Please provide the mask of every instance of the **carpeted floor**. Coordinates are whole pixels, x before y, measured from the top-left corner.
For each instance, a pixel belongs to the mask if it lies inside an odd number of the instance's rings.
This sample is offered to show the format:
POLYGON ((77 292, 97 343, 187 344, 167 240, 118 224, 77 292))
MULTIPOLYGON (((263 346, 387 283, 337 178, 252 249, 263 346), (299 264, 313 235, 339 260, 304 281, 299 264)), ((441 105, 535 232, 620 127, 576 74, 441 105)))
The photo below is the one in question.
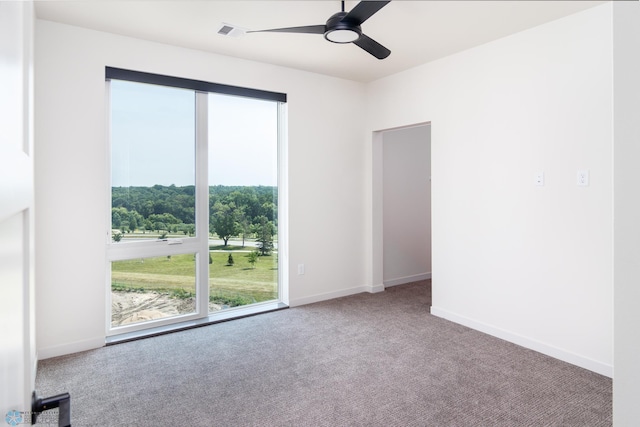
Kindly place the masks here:
POLYGON ((72 396, 72 426, 463 426, 570 426, 591 427, 612 425, 612 385, 610 379, 430 315, 430 281, 392 287, 382 293, 357 295, 333 300, 47 360, 39 362, 36 387, 41 397, 68 391, 72 396))

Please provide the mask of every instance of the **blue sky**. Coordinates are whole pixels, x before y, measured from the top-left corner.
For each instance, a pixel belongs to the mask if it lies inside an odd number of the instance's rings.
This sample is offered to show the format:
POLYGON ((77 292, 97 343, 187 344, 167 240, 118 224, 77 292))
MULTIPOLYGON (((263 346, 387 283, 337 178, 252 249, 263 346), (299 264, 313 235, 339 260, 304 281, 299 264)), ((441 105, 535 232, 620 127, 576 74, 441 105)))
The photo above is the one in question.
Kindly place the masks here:
MULTIPOLYGON (((195 96, 194 91, 136 83, 111 80, 111 113, 112 186, 194 185, 195 167, 195 96)), ((273 102, 214 94, 209 94, 209 185, 277 185, 277 103, 273 102)))

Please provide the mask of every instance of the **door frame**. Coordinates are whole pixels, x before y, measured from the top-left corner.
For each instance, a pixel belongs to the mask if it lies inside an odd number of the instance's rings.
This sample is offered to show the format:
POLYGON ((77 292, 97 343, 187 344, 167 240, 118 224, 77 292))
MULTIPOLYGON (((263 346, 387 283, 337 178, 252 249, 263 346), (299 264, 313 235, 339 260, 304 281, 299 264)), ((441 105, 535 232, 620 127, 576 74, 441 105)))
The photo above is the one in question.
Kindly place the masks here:
POLYGON ((34 388, 37 365, 35 322, 34 204, 33 111, 33 47, 35 15, 32 1, 24 2, 1 2, 0 7, 0 41, 0 55, 4 60, 0 62, 0 85, 2 94, 0 104, 0 223, 8 235, 0 236, 2 247, 0 251, 0 282, 3 288, 3 308, 0 314, 0 326, 3 330, 3 342, 0 346, 0 358, 5 362, 0 368, 0 416, 5 417, 13 416, 15 421, 30 421, 31 399, 34 388))
POLYGON ((384 281, 384 244, 383 233, 384 229, 383 176, 383 147, 384 135, 386 132, 425 126, 431 127, 432 121, 426 121, 413 124, 383 129, 374 131, 372 135, 372 256, 371 260, 372 272, 372 286, 375 291, 379 291, 384 290, 385 286, 384 281))

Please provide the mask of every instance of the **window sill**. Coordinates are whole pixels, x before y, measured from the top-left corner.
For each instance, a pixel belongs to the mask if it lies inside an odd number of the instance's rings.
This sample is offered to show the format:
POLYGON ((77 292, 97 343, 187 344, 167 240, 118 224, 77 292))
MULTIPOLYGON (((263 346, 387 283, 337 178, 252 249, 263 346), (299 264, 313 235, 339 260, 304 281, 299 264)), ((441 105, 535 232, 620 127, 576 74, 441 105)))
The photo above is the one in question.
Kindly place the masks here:
POLYGON ((131 332, 106 337, 106 344, 107 346, 136 340, 190 329, 214 324, 256 315, 290 308, 287 305, 281 302, 274 301, 274 302, 255 304, 245 307, 240 307, 226 310, 215 313, 211 313, 206 317, 200 319, 187 321, 131 332))

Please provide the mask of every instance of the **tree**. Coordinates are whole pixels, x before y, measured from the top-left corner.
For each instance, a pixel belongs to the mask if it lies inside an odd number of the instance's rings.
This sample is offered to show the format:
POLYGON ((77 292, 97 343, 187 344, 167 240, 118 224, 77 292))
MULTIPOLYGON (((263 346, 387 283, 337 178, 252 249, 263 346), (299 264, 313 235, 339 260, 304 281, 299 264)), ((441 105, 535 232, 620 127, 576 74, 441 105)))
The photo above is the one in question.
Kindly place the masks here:
POLYGON ((154 223, 162 223, 164 226, 163 230, 170 231, 166 227, 171 225, 175 225, 181 222, 173 215, 168 213, 161 214, 153 214, 149 216, 149 220, 150 220, 154 223))
POLYGON ((234 261, 233 257, 231 253, 229 253, 228 258, 227 265, 232 266, 234 265, 234 261))
POLYGON ((181 232, 185 235, 192 236, 195 232, 195 228, 194 224, 179 224, 177 226, 176 225, 177 231, 181 232))
MULTIPOLYGON (((194 225, 195 215, 195 186, 154 185, 149 187, 139 186, 112 187, 111 195, 112 203, 112 229, 127 232, 178 231, 184 234, 186 225, 194 225)), ((258 218, 263 215, 277 228, 278 189, 274 186, 227 186, 217 185, 209 187, 209 205, 211 209, 210 232, 214 235, 216 231, 215 222, 220 227, 233 230, 229 232, 220 231, 222 239, 241 235, 244 242, 251 232, 257 233, 260 224, 258 218), (213 217, 219 204, 228 206, 233 215, 233 221, 228 217, 226 221, 213 217), (234 230, 234 221, 238 228, 234 230)), ((186 231, 188 235, 193 235, 193 232, 186 231)))
POLYGON ((273 221, 276 216, 277 211, 277 207, 271 201, 267 201, 262 204, 261 209, 261 214, 267 217, 268 220, 273 221))
POLYGON ((238 234, 240 228, 236 220, 236 216, 235 212, 236 208, 234 203, 224 204, 220 202, 216 202, 213 208, 214 213, 211 218, 211 226, 218 236, 220 238, 224 241, 224 246, 227 246, 229 238, 238 234))
POLYGON ((257 227, 257 237, 258 247, 260 251, 261 255, 269 255, 273 249, 273 236, 275 233, 275 228, 272 222, 268 220, 265 216, 261 216, 257 219, 259 220, 259 224, 257 227))
POLYGON ((132 213, 128 211, 126 207, 115 207, 111 209, 112 217, 112 227, 115 229, 121 229, 124 222, 129 222, 132 213))
POLYGON ((133 232, 137 229, 143 226, 143 224, 144 218, 135 210, 133 210, 128 213, 128 227, 131 232, 133 232))
POLYGON ((247 253, 248 262, 251 264, 252 268, 255 268, 255 265, 258 260, 259 254, 259 252, 255 251, 253 251, 248 254, 247 253))
POLYGON ((242 247, 245 248, 245 241, 246 237, 251 231, 251 226, 250 221, 248 217, 245 212, 246 207, 242 206, 236 210, 236 214, 239 230, 242 235, 242 247))

